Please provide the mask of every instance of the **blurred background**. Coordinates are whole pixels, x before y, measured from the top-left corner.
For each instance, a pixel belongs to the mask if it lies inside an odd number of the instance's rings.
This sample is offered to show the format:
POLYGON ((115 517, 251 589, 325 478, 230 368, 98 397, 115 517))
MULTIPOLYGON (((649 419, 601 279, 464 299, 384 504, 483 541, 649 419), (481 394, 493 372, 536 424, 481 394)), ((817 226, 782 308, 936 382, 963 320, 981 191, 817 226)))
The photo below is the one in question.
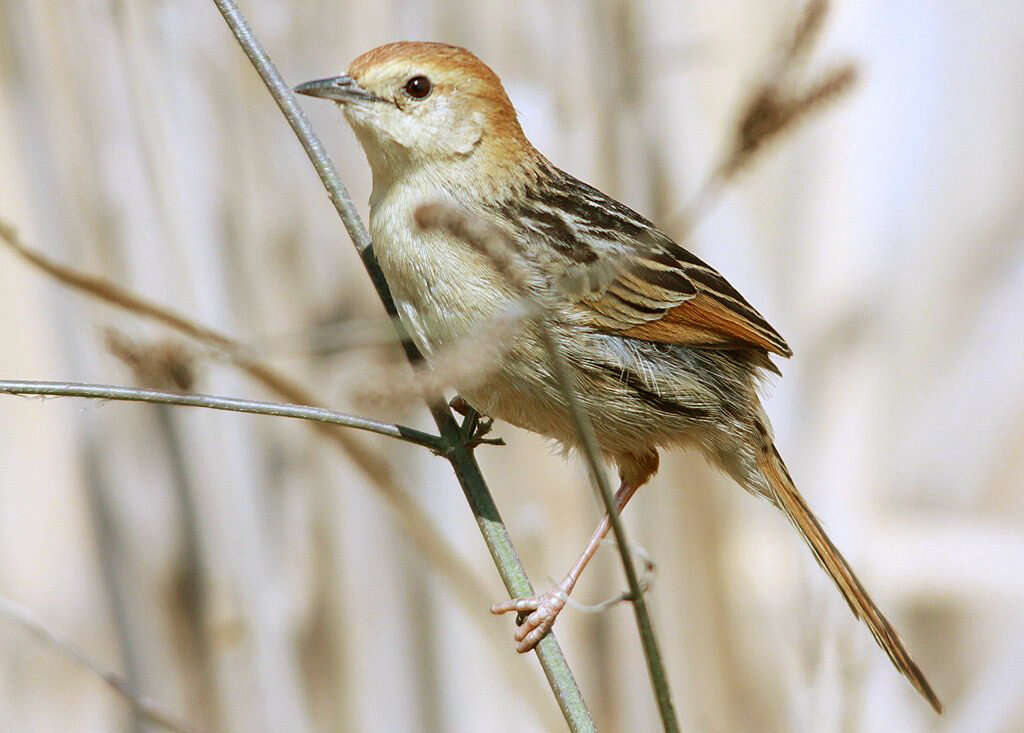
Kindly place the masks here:
MULTIPOLYGON (((819 42, 794 83, 850 61, 858 68, 858 85, 780 136, 725 186, 688 233, 679 218, 729 147, 739 111, 773 64, 801 14, 800 2, 627 0, 576 2, 247 0, 241 8, 289 83, 336 74, 371 46, 398 39, 442 40, 470 47, 503 77, 532 141, 557 164, 645 213, 722 271, 778 328, 796 352, 766 398, 779 446, 806 497, 929 676, 948 711, 939 719, 892 668, 783 518, 690 455, 671 453, 625 514, 631 537, 658 565, 650 598, 684 731, 1024 731, 1024 376, 1024 84, 1024 12, 1018 2, 836 2, 819 42)), ((450 467, 421 449, 379 437, 347 436, 344 445, 288 420, 143 405, 1 397, 0 410, 0 593, 170 710, 206 731, 536 731, 565 729, 535 658, 513 653, 513 620, 486 612, 504 592, 450 467), (455 552, 445 567, 409 529, 417 510, 455 552)), ((100 276, 230 335, 335 408, 429 428, 427 412, 417 402, 366 402, 361 393, 392 350, 351 346, 383 317, 357 257, 305 156, 211 2, 173 0, 0 0, 0 220, 16 227, 25 244, 70 267, 100 276)), ((281 399, 209 350, 58 284, 5 248, 0 252, 0 377, 134 384, 148 345, 171 338, 188 358, 196 392, 281 399)), ((601 515, 579 462, 564 462, 540 439, 499 423, 505 446, 477 453, 533 583, 544 589, 563 574, 601 515)), ((0 726, 7 731, 153 731, 96 677, 0 614, 0 726)), ((630 607, 622 604, 602 613, 566 612, 556 629, 600 729, 654 731, 659 726, 630 607)), ((363 154, 331 104, 302 100, 363 213, 371 182, 363 154)), ((617 557, 606 548, 576 590, 579 602, 597 603, 625 587, 617 557)))

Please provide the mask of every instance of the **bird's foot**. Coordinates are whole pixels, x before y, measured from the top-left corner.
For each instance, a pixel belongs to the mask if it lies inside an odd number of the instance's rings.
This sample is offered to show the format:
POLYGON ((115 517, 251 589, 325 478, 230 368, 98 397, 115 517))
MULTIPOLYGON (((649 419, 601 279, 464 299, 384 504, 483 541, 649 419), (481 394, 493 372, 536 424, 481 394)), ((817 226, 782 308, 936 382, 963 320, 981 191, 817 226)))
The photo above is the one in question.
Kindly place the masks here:
POLYGON ((476 411, 459 395, 455 395, 449 402, 449 406, 452 410, 466 418, 476 411))
POLYGON ((461 431, 466 447, 473 448, 483 444, 496 445, 505 445, 504 441, 500 438, 486 438, 493 426, 493 420, 489 417, 481 415, 460 396, 456 396, 448 403, 452 409, 464 417, 461 427, 461 431))
POLYGON ((557 617, 565 606, 568 596, 566 591, 561 588, 529 598, 518 598, 493 605, 490 610, 494 614, 517 612, 517 626, 515 636, 518 653, 525 653, 531 651, 551 629, 557 617))

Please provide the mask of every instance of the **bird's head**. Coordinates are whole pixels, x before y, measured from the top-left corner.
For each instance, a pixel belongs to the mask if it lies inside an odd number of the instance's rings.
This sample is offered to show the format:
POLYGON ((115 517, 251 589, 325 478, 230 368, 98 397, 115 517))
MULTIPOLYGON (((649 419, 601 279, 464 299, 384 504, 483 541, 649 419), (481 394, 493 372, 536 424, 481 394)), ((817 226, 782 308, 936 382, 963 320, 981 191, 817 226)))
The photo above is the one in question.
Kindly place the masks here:
POLYGON ((475 176, 486 176, 489 168, 506 167, 529 159, 535 152, 524 136, 514 108, 495 72, 466 49, 438 43, 399 42, 378 47, 356 58, 345 75, 308 82, 295 88, 298 93, 332 100, 341 105, 371 164, 376 184, 394 180, 411 171, 423 168, 445 168, 452 163, 475 176))

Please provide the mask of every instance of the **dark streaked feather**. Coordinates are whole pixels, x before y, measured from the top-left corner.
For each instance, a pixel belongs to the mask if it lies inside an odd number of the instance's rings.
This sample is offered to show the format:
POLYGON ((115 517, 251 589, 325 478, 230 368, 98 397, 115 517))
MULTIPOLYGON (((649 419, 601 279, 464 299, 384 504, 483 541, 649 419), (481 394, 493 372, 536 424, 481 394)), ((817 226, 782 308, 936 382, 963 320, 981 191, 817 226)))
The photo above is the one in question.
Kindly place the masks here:
POLYGON ((541 240, 548 246, 541 253, 527 246, 525 254, 544 260, 544 271, 561 272, 573 285, 568 293, 583 320, 599 330, 648 341, 708 348, 750 348, 787 357, 793 354, 783 338, 718 272, 669 238, 644 217, 592 187, 549 165, 514 205, 500 201, 493 209, 518 236, 541 240), (581 275, 580 268, 611 261, 613 272, 596 276, 581 275))

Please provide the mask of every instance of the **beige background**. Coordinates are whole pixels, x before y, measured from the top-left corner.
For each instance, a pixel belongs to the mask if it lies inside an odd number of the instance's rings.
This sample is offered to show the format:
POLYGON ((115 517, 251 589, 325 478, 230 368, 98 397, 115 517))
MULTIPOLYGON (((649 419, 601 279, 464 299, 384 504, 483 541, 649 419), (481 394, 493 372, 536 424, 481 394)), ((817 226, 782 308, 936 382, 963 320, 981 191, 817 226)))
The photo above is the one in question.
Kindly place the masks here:
MULTIPOLYGON (((651 602, 685 731, 1012 731, 1024 729, 1024 502, 1021 491, 1024 439, 1024 155, 1024 10, 1015 2, 849 2, 838 2, 807 74, 852 58, 862 71, 858 89, 771 147, 702 220, 688 244, 724 272, 784 334, 796 352, 767 402, 782 451, 809 500, 925 669, 948 709, 939 720, 898 676, 781 517, 690 456, 672 455, 626 513, 631 535, 658 562, 651 602)), ((512 653, 512 623, 464 602, 417 550, 364 474, 302 424, 204 411, 5 397, 0 400, 0 590, 156 699, 209 731, 558 731, 559 717, 533 658, 512 653)), ((377 319, 380 309, 311 167, 210 2, 75 0, 2 0, 0 4, 0 217, 16 225, 27 242, 65 263, 105 276, 240 338, 337 407, 427 426, 421 406, 354 407, 354 376, 368 372, 367 351, 320 348, 346 319, 377 319)), ((468 45, 502 75, 532 138, 555 162, 667 225, 714 165, 734 114, 798 10, 796 2, 650 0, 574 2, 249 0, 242 8, 286 78, 292 83, 340 72, 359 52, 402 37, 468 45)), ((112 325, 141 340, 164 332, 62 289, 3 250, 0 254, 0 377, 130 383, 131 374, 103 348, 100 329, 112 325)), ((600 515, 579 464, 564 462, 535 437, 498 425, 510 446, 478 454, 528 570, 539 586, 562 573, 600 515)), ((0 727, 8 731, 146 731, 98 680, 0 617, 0 727)), ((559 634, 599 725, 606 731, 654 731, 657 720, 629 607, 598 614, 566 613, 559 634)), ((413 447, 373 437, 365 443, 378 450, 497 600, 504 593, 447 464, 413 447)), ((362 153, 329 104, 303 101, 363 212, 370 180, 362 153)), ((604 551, 577 591, 580 602, 597 602, 623 587, 614 552, 604 551)), ((203 363, 198 390, 236 396, 268 396, 225 365, 203 363)))

